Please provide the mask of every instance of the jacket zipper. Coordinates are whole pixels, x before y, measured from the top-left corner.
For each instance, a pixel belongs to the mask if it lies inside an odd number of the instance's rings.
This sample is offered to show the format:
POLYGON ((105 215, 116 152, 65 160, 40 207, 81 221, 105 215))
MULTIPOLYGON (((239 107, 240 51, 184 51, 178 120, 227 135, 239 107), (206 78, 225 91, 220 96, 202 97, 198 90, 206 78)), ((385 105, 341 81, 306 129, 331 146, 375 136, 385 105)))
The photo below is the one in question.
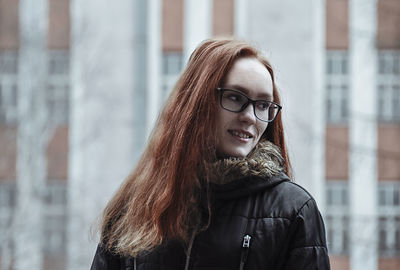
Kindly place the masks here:
POLYGON ((245 235, 243 239, 242 249, 241 253, 241 257, 239 270, 243 270, 248 256, 250 245, 251 236, 249 235, 245 235))

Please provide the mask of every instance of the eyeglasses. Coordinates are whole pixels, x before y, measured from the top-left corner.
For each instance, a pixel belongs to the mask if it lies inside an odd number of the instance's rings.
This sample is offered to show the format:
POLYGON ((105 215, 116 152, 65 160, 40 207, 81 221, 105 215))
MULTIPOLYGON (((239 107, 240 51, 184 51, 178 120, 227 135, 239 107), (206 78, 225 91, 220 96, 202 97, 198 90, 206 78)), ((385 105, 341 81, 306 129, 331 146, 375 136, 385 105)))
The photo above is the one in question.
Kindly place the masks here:
POLYGON ((260 120, 266 122, 271 122, 275 119, 282 107, 278 104, 274 102, 265 100, 253 100, 248 97, 239 91, 228 89, 218 87, 217 89, 220 93, 220 104, 223 109, 233 112, 241 112, 245 110, 250 103, 252 104, 255 116, 260 120))

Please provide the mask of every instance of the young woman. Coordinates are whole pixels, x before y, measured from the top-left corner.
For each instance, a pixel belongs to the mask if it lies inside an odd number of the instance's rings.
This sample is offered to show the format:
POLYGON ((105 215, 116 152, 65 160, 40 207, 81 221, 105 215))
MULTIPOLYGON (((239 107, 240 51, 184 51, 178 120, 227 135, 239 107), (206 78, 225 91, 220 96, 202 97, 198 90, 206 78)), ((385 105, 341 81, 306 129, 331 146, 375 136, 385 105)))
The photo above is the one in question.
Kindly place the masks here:
POLYGON ((106 207, 102 218, 101 239, 91 269, 168 269, 172 270, 191 269, 330 269, 323 222, 313 197, 301 187, 290 181, 290 164, 285 143, 280 111, 281 106, 272 68, 268 61, 252 46, 244 42, 232 39, 211 39, 205 41, 195 50, 167 102, 154 129, 150 140, 138 164, 106 207))

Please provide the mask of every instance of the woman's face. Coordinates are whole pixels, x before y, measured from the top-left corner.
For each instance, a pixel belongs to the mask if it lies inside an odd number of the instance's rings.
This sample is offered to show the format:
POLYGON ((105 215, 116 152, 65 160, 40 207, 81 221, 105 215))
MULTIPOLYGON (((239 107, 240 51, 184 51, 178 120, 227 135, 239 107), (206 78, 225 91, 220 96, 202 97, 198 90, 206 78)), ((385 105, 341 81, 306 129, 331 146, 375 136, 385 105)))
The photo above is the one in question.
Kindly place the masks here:
MULTIPOLYGON (((268 123, 257 119, 254 113, 253 104, 250 103, 242 112, 231 112, 219 106, 217 113, 216 129, 217 137, 217 153, 219 157, 244 157, 248 155, 251 150, 255 147, 267 127, 268 123)), ((244 94, 252 100, 264 100, 273 101, 273 87, 271 77, 266 67, 255 58, 247 57, 249 58, 240 58, 236 60, 233 66, 226 76, 224 85, 219 87, 235 90, 244 94)))

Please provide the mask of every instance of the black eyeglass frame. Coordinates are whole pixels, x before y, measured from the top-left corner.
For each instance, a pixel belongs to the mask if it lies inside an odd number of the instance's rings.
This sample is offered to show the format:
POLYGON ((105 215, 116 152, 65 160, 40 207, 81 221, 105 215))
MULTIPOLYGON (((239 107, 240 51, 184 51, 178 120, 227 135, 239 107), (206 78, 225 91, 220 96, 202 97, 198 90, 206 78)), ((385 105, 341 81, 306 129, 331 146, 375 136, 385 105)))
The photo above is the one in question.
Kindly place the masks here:
POLYGON ((220 92, 220 106, 224 109, 228 111, 238 113, 243 111, 247 108, 250 103, 253 105, 253 112, 256 118, 264 122, 272 122, 275 120, 282 108, 282 106, 272 101, 264 100, 253 100, 243 93, 239 91, 227 88, 219 87, 215 89, 220 92), (224 91, 232 91, 237 93, 247 98, 247 100, 239 110, 232 110, 225 108, 222 104, 222 98, 224 91), (273 105, 277 106, 277 110, 278 110, 272 120, 264 120, 258 117, 256 113, 256 102, 260 102, 260 101, 272 104, 273 105))

